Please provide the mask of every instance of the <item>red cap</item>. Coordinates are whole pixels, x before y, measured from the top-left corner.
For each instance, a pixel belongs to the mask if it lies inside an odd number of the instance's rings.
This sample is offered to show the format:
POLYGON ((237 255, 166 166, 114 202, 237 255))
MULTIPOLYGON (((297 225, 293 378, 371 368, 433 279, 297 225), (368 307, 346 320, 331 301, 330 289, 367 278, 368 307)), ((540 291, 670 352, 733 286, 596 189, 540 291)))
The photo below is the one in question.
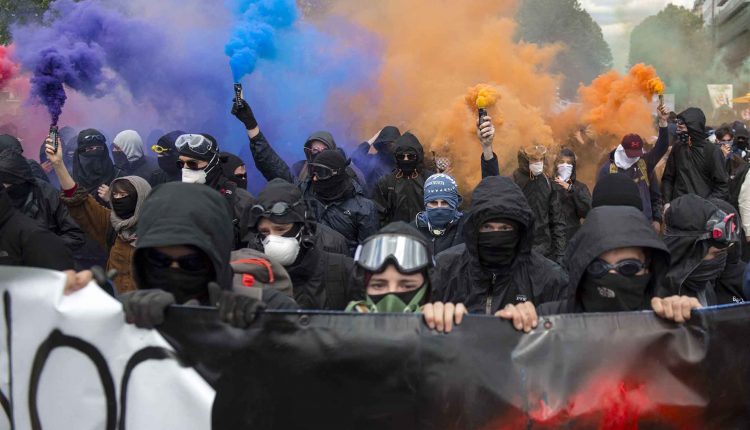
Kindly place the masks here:
POLYGON ((635 134, 627 134, 622 140, 621 145, 625 151, 627 157, 631 158, 640 157, 643 155, 643 148, 644 144, 642 139, 639 135, 635 134))

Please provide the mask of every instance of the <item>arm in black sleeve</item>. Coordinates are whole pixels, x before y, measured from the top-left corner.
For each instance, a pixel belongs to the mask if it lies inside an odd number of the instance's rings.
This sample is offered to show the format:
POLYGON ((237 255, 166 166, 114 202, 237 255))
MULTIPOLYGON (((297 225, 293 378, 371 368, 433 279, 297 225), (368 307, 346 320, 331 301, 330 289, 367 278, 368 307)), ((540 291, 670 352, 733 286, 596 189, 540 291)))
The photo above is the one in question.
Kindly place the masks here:
POLYGON ((277 153, 269 143, 261 131, 257 136, 250 138, 250 149, 257 169, 259 170, 266 180, 270 181, 276 178, 280 178, 294 184, 294 180, 289 167, 277 153))
POLYGON ((663 202, 659 184, 658 179, 654 171, 649 171, 649 180, 650 196, 652 212, 652 219, 658 222, 662 222, 663 218, 663 202))
POLYGON ((659 127, 658 138, 653 149, 646 154, 643 158, 647 166, 647 171, 651 172, 668 150, 669 146, 669 133, 667 127, 659 127))
POLYGON ((568 191, 572 194, 572 198, 576 212, 576 215, 581 219, 585 219, 592 206, 592 197, 586 184, 576 181, 571 186, 571 190, 568 191))
POLYGON ((68 248, 72 251, 79 249, 85 244, 85 235, 81 228, 72 218, 69 213, 67 206, 60 201, 59 197, 56 193, 50 203, 50 207, 55 209, 53 215, 57 229, 57 234, 63 241, 68 248))
POLYGON ((566 225, 559 194, 554 191, 550 193, 549 203, 550 219, 551 246, 552 255, 556 256, 556 261, 561 261, 565 251, 566 245, 566 236, 565 231, 566 225))
POLYGON ((493 158, 490 160, 485 160, 484 156, 480 154, 481 164, 481 168, 482 178, 493 176, 499 176, 500 174, 498 161, 497 157, 493 152, 493 158))
POLYGON ((725 200, 728 198, 729 191, 728 184, 728 175, 725 166, 725 158, 720 150, 712 144, 712 155, 709 159, 710 169, 711 192, 709 197, 725 200))
POLYGON ((34 230, 25 235, 22 245, 22 258, 24 266, 36 267, 62 271, 75 269, 72 253, 61 238, 49 231, 43 230, 34 230))
POLYGON ((674 186, 674 182, 676 174, 676 170, 675 153, 677 148, 673 147, 672 151, 669 156, 666 164, 662 179, 662 197, 664 203, 670 203, 672 200, 674 186))

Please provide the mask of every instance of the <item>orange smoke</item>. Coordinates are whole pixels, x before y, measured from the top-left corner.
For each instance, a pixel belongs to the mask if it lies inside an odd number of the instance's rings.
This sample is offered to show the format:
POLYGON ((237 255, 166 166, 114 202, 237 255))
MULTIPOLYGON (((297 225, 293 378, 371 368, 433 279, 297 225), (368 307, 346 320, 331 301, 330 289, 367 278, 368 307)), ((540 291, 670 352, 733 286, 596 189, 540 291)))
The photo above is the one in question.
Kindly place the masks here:
POLYGON ((653 96, 663 94, 664 85, 657 76, 653 67, 642 64, 637 64, 630 69, 627 75, 623 76, 613 70, 598 77, 588 86, 578 88, 581 101, 581 121, 585 124, 589 124, 598 138, 610 142, 602 146, 611 147, 613 143, 618 143, 625 134, 636 133, 645 138, 654 133, 651 100, 653 96))
POLYGON ((494 106, 499 96, 497 93, 496 89, 489 85, 485 84, 479 84, 469 89, 468 93, 465 97, 465 100, 471 109, 476 108, 486 108, 494 106))
MULTIPOLYGON (((513 38, 516 27, 513 17, 518 3, 514 0, 497 0, 490 2, 479 0, 445 1, 411 0, 407 8, 401 0, 387 0, 377 1, 355 0, 336 3, 334 10, 373 32, 383 42, 382 65, 374 91, 379 98, 353 97, 348 107, 362 119, 360 134, 367 137, 384 125, 393 124, 412 131, 424 145, 428 158, 432 158, 431 152, 451 158, 454 174, 466 194, 480 179, 479 168, 481 149, 476 132, 478 82, 489 83, 483 86, 486 92, 503 95, 486 107, 497 129, 494 145, 503 174, 509 174, 511 168, 515 168, 517 150, 533 141, 549 146, 554 144, 552 131, 543 118, 550 113, 555 101, 559 77, 546 72, 558 51, 558 46, 539 47, 532 44, 516 43, 513 38), (467 90, 472 87, 469 91, 471 108, 467 108, 467 90), (500 127, 500 112, 504 121, 500 127)), ((482 103, 490 100, 479 98, 482 103)))

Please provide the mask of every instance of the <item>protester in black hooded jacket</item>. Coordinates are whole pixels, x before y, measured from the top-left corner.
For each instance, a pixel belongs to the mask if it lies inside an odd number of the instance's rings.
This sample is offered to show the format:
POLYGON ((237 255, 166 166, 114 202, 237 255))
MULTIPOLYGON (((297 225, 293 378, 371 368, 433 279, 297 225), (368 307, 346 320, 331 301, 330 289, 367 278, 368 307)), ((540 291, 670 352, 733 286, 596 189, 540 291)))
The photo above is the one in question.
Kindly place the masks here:
POLYGON ((385 225, 395 221, 413 222, 417 214, 424 210, 424 181, 434 173, 425 168, 424 150, 416 136, 409 132, 406 132, 394 142, 393 154, 397 168, 390 174, 380 179, 377 184, 372 199, 384 209, 381 215, 381 225, 385 225))
POLYGON ((180 130, 175 130, 160 137, 155 145, 152 146, 152 150, 157 154, 157 160, 159 168, 152 172, 148 180, 149 184, 153 187, 160 184, 170 182, 182 182, 182 170, 178 165, 179 155, 174 144, 178 137, 186 133, 180 130))
POLYGON ((6 193, 10 198, 13 205, 18 211, 36 221, 41 227, 50 231, 59 237, 72 252, 84 246, 85 238, 83 231, 71 217, 66 206, 60 201, 59 192, 48 183, 33 177, 29 165, 20 153, 10 150, 0 150, 0 185, 7 185, 6 193))
MULTIPOLYGON (((688 194, 673 200, 665 215, 665 230, 664 240, 672 255, 671 266, 666 276, 667 281, 666 286, 670 294, 685 295, 697 298, 702 306, 711 306, 718 303, 716 291, 717 281, 726 268, 728 253, 727 249, 733 241, 738 240, 736 231, 732 234, 722 231, 723 238, 716 239, 714 224, 722 221, 728 214, 709 201, 693 194, 688 194)), ((727 222, 729 228, 739 220, 734 219, 727 222)))
MULTIPOLYGON (((0 151, 8 149, 13 150, 23 155, 23 147, 20 141, 16 137, 6 134, 0 135, 0 151)), ((25 159, 29 166, 34 177, 46 182, 50 182, 46 172, 44 170, 39 163, 31 159, 25 159)))
POLYGON ((47 230, 40 227, 36 222, 22 214, 13 207, 12 202, 4 187, 0 187, 0 265, 35 267, 57 270, 71 270, 75 268, 73 258, 70 250, 59 237, 47 230))
POLYGON ((580 227, 582 219, 585 219, 591 208, 592 200, 591 194, 586 184, 576 180, 577 158, 574 152, 569 149, 562 149, 555 162, 556 168, 556 174, 555 181, 552 185, 553 190, 557 193, 560 203, 562 214, 565 221, 565 231, 566 241, 570 240, 580 227))
POLYGON ((434 289, 432 300, 465 304, 471 313, 495 314, 511 305, 521 304, 527 301, 535 305, 563 298, 568 279, 564 271, 557 265, 532 249, 534 229, 534 216, 521 189, 508 177, 492 176, 483 179, 473 192, 471 209, 464 216, 464 243, 441 253, 437 258, 436 269, 432 278, 434 289), (494 224, 504 224, 498 230, 494 224))
POLYGON ((346 238, 352 257, 359 244, 378 230, 378 211, 375 203, 356 192, 352 179, 346 173, 346 168, 350 162, 336 150, 326 150, 317 155, 314 161, 309 164, 312 172, 312 183, 315 199, 311 201, 315 218, 321 223, 340 233, 346 238))
POLYGON ((133 259, 133 275, 140 290, 120 295, 127 321, 140 327, 151 328, 163 322, 166 308, 170 305, 198 305, 211 306, 218 303, 220 317, 226 322, 244 328, 255 318, 257 311, 266 306, 270 308, 296 308, 289 298, 274 288, 263 289, 262 303, 250 297, 231 292, 233 275, 230 259, 234 236, 230 214, 223 198, 206 187, 182 183, 168 183, 156 188, 145 201, 137 228, 138 241, 133 259))
POLYGON ((268 257, 282 265, 287 270, 293 285, 294 299, 302 309, 344 310, 349 302, 360 298, 352 295, 349 286, 349 278, 354 261, 348 256, 326 252, 318 245, 323 239, 308 218, 307 202, 297 187, 280 179, 274 179, 259 195, 257 205, 252 208, 247 218, 247 226, 249 233, 255 237, 255 242, 248 245, 253 248, 264 252, 268 257))
POLYGON ((224 177, 233 182, 241 189, 247 189, 248 184, 246 167, 244 161, 234 154, 227 152, 223 152, 220 154, 221 166, 224 177))
MULTIPOLYGON (((717 300, 717 304, 730 304, 746 302, 749 299, 743 291, 743 278, 747 263, 741 260, 742 251, 742 244, 744 237, 741 233, 728 249, 727 262, 724 270, 720 276, 716 284, 715 289, 717 300)), ((734 214, 739 228, 741 225, 737 211, 733 206, 725 201, 717 199, 709 199, 716 207, 728 214, 734 214)))
POLYGON ((394 126, 387 126, 382 129, 369 141, 361 143, 352 154, 352 161, 364 174, 367 196, 372 196, 374 192, 376 183, 383 177, 391 173, 395 168, 395 160, 393 154, 393 144, 401 135, 400 130, 394 126))
POLYGON ((114 179, 120 176, 111 159, 106 144, 106 137, 100 132, 93 129, 87 129, 80 132, 77 139, 77 149, 73 161, 73 166, 72 177, 79 186, 85 189, 101 203, 106 206, 109 205, 99 197, 99 190, 100 186, 104 185, 108 186, 114 179))
POLYGON ((666 164, 665 170, 662 178, 662 191, 664 202, 668 204, 677 198, 686 194, 695 194, 704 198, 712 197, 722 199, 728 199, 728 178, 724 163, 724 158, 720 149, 707 140, 708 134, 706 133, 704 112, 697 108, 689 108, 678 115, 678 126, 676 138, 666 164))

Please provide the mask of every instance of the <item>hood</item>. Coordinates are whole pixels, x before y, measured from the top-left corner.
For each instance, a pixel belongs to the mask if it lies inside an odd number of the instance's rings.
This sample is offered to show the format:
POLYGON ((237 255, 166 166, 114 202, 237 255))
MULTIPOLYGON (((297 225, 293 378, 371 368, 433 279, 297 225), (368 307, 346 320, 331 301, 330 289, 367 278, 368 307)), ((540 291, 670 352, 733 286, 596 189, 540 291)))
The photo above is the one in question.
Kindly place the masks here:
POLYGON ((530 172, 529 161, 526 156, 523 150, 519 150, 517 154, 518 166, 518 170, 522 173, 526 175, 530 175, 530 172))
POLYGON ((245 165, 244 161, 240 158, 232 153, 226 152, 221 152, 220 156, 222 172, 227 179, 233 179, 235 170, 239 167, 245 165))
POLYGON ((379 151, 390 151, 390 145, 398 139, 401 135, 400 131, 397 127, 393 126, 385 126, 378 135, 377 139, 373 142, 373 146, 379 151))
MULTIPOLYGON (((554 172, 554 176, 557 177, 557 165, 560 164, 562 157, 571 157, 573 160, 572 165, 573 169, 570 180, 575 182, 576 178, 577 168, 577 157, 573 150, 565 148, 560 151, 555 161, 554 172)), ((528 161, 527 163, 527 169, 528 167, 528 161)))
MULTIPOLYGON (((303 202, 302 193, 298 187, 290 183, 279 178, 276 178, 269 182, 265 188, 259 194, 257 200, 257 204, 267 210, 271 208, 276 203, 283 202, 292 205, 298 202, 303 202)), ((269 218, 272 222, 280 224, 304 222, 306 214, 306 204, 297 204, 292 211, 284 215, 278 216, 271 215, 269 218)), ((257 226, 257 224, 260 219, 250 214, 248 225, 249 229, 254 230, 257 226)))
POLYGON ((126 156, 129 162, 133 162, 142 158, 144 154, 144 144, 139 134, 133 130, 125 130, 116 135, 113 141, 113 145, 118 146, 126 156))
POLYGON ((591 210, 582 226, 570 241, 566 250, 565 261, 569 276, 568 298, 571 305, 576 303, 577 291, 588 266, 604 252, 614 249, 626 247, 640 247, 649 249, 651 258, 650 269, 653 276, 647 292, 648 297, 653 296, 659 290, 661 283, 661 275, 669 269, 670 257, 668 248, 659 238, 650 224, 645 218, 640 210, 625 206, 603 206, 591 210))
POLYGON ((737 121, 733 124, 733 126, 735 139, 738 137, 750 138, 750 133, 744 123, 737 121))
POLYGON ((156 187, 144 202, 137 227, 138 240, 133 260, 135 284, 142 284, 143 275, 140 271, 143 249, 147 248, 180 245, 189 245, 197 247, 209 257, 214 267, 218 283, 225 289, 231 289, 232 271, 229 262, 234 239, 231 210, 226 200, 221 194, 210 188, 203 185, 177 182, 169 182, 156 187))
POLYGON ((112 199, 112 191, 116 183, 122 181, 126 181, 132 185, 136 192, 137 196, 135 211, 132 217, 124 220, 117 215, 114 210, 110 211, 110 220, 114 229, 124 240, 129 241, 132 235, 132 231, 138 222, 144 201, 148 196, 151 191, 151 185, 144 179, 137 176, 125 176, 114 180, 110 185, 110 202, 112 199))
POLYGON ((97 130, 91 129, 87 129, 80 132, 77 139, 77 148, 73 160, 73 177, 75 181, 86 189, 91 190, 102 184, 110 184, 116 175, 114 165, 110 157, 110 152, 106 145, 106 140, 102 133, 97 130), (82 155, 84 148, 96 146, 103 148, 95 157, 87 157, 82 155), (88 140, 90 136, 96 136, 97 140, 88 140))
POLYGON ((688 130, 688 133, 691 138, 694 145, 703 142, 708 136, 706 129, 706 120, 705 115, 701 109, 693 107, 687 109, 677 116, 685 122, 688 130))
POLYGON ((179 155, 176 150, 175 143, 178 138, 182 135, 187 133, 180 130, 175 130, 164 135, 159 138, 156 144, 164 148, 169 148, 171 151, 163 156, 174 158, 175 162, 178 159, 179 155))
POLYGON ((518 254, 530 254, 533 240, 534 216, 522 191, 510 178, 498 176, 492 176, 484 179, 479 183, 472 194, 471 208, 466 213, 463 233, 467 251, 474 259, 478 259, 478 248, 477 244, 480 225, 488 216, 508 219, 518 222, 521 228, 518 249, 518 254))
POLYGON ((0 149, 0 187, 2 187, 2 183, 19 184, 26 182, 33 182, 34 178, 30 165, 22 155, 14 149, 4 148, 6 149, 0 149))
POLYGON ((417 164, 419 165, 423 164, 424 160, 424 151, 423 147, 416 136, 410 132, 406 132, 394 141, 394 154, 411 150, 417 153, 417 164))
POLYGON ((665 214, 665 230, 664 241, 669 249, 672 256, 672 263, 667 278, 673 293, 677 292, 682 284, 707 253, 710 244, 707 240, 700 237, 706 233, 706 227, 707 221, 718 208, 713 203, 694 194, 687 194, 674 200, 665 214))
POLYGON ((11 135, 6 134, 2 134, 0 137, 0 150, 11 149, 19 153, 23 153, 23 148, 21 142, 15 137, 11 135))
POLYGON ((337 146, 333 137, 332 134, 326 131, 317 131, 309 136, 304 144, 304 148, 309 149, 314 141, 319 141, 323 143, 327 146, 327 149, 337 149, 337 146))

